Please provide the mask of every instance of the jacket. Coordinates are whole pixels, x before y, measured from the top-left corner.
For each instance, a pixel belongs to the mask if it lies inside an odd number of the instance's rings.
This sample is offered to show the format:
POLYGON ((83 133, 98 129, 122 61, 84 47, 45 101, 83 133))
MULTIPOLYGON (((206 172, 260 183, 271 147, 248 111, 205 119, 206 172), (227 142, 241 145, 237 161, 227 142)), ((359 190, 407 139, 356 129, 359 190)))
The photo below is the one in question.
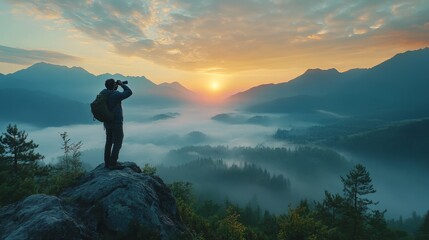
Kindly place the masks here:
POLYGON ((123 122, 123 114, 121 102, 132 95, 132 91, 131 90, 128 86, 124 85, 122 86, 123 90, 122 92, 115 90, 104 89, 99 93, 102 94, 110 94, 108 100, 108 106, 109 110, 113 112, 114 116, 114 121, 111 123, 118 123, 122 124, 123 122))

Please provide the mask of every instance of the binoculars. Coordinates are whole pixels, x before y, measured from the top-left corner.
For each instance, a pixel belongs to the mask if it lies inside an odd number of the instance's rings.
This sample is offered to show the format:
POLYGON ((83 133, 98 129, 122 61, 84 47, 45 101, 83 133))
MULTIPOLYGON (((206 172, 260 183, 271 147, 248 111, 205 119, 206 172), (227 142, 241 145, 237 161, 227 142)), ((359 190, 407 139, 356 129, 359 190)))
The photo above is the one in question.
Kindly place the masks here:
MULTIPOLYGON (((128 84, 128 81, 122 81, 123 84, 128 84)), ((116 84, 118 84, 119 79, 118 81, 117 79, 116 84)))

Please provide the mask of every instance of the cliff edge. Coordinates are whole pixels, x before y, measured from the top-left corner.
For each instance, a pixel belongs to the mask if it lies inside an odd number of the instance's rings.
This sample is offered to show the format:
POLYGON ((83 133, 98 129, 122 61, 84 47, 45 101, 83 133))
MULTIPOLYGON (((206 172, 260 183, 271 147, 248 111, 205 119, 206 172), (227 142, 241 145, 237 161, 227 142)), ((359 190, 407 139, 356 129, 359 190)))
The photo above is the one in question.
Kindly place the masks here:
POLYGON ((16 203, 0 208, 0 239, 100 239, 108 236, 114 238, 131 231, 131 225, 141 233, 161 239, 177 239, 186 230, 180 219, 174 198, 168 188, 159 177, 144 174, 135 163, 128 162, 123 164, 126 168, 119 170, 107 170, 102 164, 87 174, 81 180, 76 186, 68 189, 58 196, 51 196, 40 194, 30 196, 16 203))

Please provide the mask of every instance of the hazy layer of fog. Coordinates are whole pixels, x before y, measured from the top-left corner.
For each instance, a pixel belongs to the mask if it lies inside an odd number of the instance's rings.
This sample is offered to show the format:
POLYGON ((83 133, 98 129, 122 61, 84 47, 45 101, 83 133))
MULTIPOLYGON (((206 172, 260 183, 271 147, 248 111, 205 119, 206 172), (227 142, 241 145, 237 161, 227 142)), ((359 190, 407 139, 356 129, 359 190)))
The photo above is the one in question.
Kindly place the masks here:
MULTIPOLYGON (((284 146, 284 144, 270 140, 275 128, 267 126, 262 126, 251 124, 231 125, 211 120, 211 117, 219 113, 223 113, 221 109, 172 109, 150 110, 143 108, 136 108, 124 107, 125 116, 124 131, 125 136, 122 151, 121 149, 120 161, 134 161, 140 164, 148 163, 153 164, 160 164, 164 154, 170 150, 196 143, 188 134, 195 131, 201 132, 208 137, 199 145, 255 146, 259 144, 263 144, 273 146, 284 146), (179 113, 175 118, 153 121, 152 118, 157 115, 172 112, 179 113)), ((26 125, 18 125, 19 129, 24 129, 29 133, 29 137, 39 144, 39 151, 46 156, 46 161, 49 162, 61 153, 61 145, 59 133, 64 131, 68 132, 72 141, 83 141, 83 151, 104 148, 104 129, 102 123, 94 122, 94 124, 88 125, 76 125, 60 127, 52 127, 39 129, 26 125)), ((102 162, 102 156, 91 156, 91 162, 95 165, 102 162)), ((86 161, 88 156, 83 156, 86 161)), ((102 154, 101 149, 99 154, 102 154)))
MULTIPOLYGON (((246 146, 253 147, 260 145, 271 147, 295 147, 284 142, 273 141, 272 136, 279 127, 286 128, 307 125, 312 123, 292 122, 287 116, 271 115, 264 116, 274 119, 271 124, 258 125, 254 124, 228 124, 211 119, 212 117, 222 113, 234 114, 242 119, 248 119, 255 116, 217 108, 151 109, 134 107, 130 107, 124 104, 125 121, 124 126, 125 137, 119 161, 132 161, 142 166, 146 163, 154 165, 162 165, 167 153, 172 150, 191 145, 233 146, 246 146), (172 118, 154 120, 154 116, 167 113, 172 118), (283 120, 280 127, 277 123, 279 119, 283 120)), ((422 214, 429 209, 429 194, 426 187, 429 183, 426 172, 422 169, 416 169, 412 166, 376 165, 377 160, 369 159, 362 159, 351 154, 344 154, 348 160, 354 162, 363 162, 370 172, 377 192, 373 198, 381 202, 376 209, 388 209, 387 216, 397 217, 401 215, 405 217, 410 215, 412 211, 422 214)), ((82 141, 83 161, 90 166, 94 167, 103 162, 103 153, 105 133, 101 123, 94 122, 94 124, 86 125, 76 125, 60 127, 36 128, 29 125, 18 124, 18 128, 26 131, 29 138, 34 140, 40 147, 36 150, 44 155, 47 163, 55 162, 57 158, 62 153, 59 133, 68 132, 72 142, 82 141)), ((306 198, 320 200, 325 190, 342 193, 340 176, 325 176, 326 179, 320 179, 320 184, 311 185, 307 182, 299 182, 293 172, 288 172, 262 165, 273 174, 282 174, 291 181, 292 194, 295 194, 293 198, 300 199, 306 198)), ((1 132, 5 131, 7 123, 0 123, 1 132)), ((233 159, 223 159, 230 165, 237 162, 233 159)), ((245 203, 246 199, 235 199, 245 203)), ((287 211, 288 207, 286 203, 283 210, 287 211)), ((263 191, 254 193, 264 195, 263 191)), ((256 189, 248 185, 248 189, 256 189)), ((277 204, 282 204, 274 199, 277 204)), ((341 175, 345 176, 347 171, 341 175)))
POLYGON ((374 187, 377 191, 372 199, 379 201, 378 208, 382 210, 387 209, 386 215, 387 217, 408 216, 414 211, 422 215, 426 213, 429 209, 429 192, 426 187, 429 186, 428 170, 427 167, 417 166, 409 163, 411 159, 405 159, 401 162, 392 162, 390 158, 380 159, 376 159, 365 156, 358 156, 352 153, 341 153, 352 161, 363 163, 366 168, 370 172, 374 187))

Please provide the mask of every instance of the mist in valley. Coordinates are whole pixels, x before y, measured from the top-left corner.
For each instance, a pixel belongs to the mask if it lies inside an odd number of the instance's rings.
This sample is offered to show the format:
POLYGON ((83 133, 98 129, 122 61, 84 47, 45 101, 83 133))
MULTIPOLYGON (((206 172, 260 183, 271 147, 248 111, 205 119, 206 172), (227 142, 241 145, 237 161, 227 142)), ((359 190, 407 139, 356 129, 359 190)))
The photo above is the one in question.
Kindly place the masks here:
MULTIPOLYGON (((390 165, 387 159, 362 157, 351 152, 338 151, 333 148, 318 146, 314 144, 293 143, 293 141, 280 141, 273 137, 277 129, 305 129, 310 126, 321 126, 320 121, 301 121, 297 117, 284 114, 256 114, 241 112, 223 107, 204 107, 192 106, 176 108, 150 108, 124 104, 124 130, 125 136, 119 161, 130 161, 135 162, 142 167, 146 164, 157 167, 157 173, 167 184, 176 181, 186 181, 192 183, 199 198, 210 199, 220 202, 227 200, 243 206, 257 203, 262 208, 278 214, 287 212, 289 206, 294 206, 304 199, 319 201, 323 199, 325 190, 334 193, 342 193, 342 184, 339 176, 345 176, 356 163, 363 163, 370 173, 377 192, 370 198, 380 202, 374 209, 387 210, 386 216, 396 218, 400 216, 409 217, 414 210, 419 214, 426 213, 429 194, 425 187, 429 182, 425 175, 428 169, 408 164, 406 159, 390 165), (218 119, 219 114, 232 121, 226 122, 218 119), (262 122, 249 122, 248 119, 263 119, 262 122)), ((30 138, 39 144, 38 151, 45 156, 44 163, 55 163, 62 152, 59 133, 67 132, 72 141, 83 141, 82 158, 85 167, 89 170, 103 163, 104 131, 102 124, 97 121, 90 124, 84 124, 42 128, 18 123, 18 127, 28 132, 30 138)), ((2 123, 1 128, 6 129, 6 123, 2 123)))

